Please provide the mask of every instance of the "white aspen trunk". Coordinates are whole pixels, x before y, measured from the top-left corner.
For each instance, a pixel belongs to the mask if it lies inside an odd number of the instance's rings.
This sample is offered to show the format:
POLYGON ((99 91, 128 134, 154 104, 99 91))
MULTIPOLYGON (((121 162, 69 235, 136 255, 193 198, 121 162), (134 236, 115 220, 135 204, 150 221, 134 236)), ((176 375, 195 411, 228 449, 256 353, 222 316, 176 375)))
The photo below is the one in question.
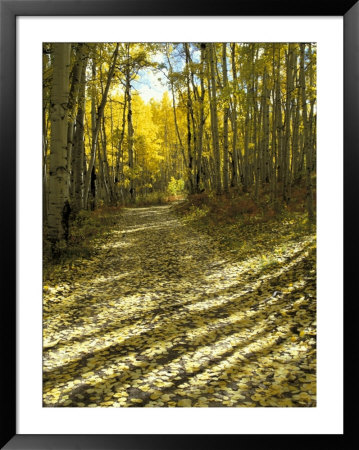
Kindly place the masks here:
POLYGON ((295 105, 292 112, 293 133, 292 138, 292 149, 291 166, 291 170, 293 183, 296 183, 298 180, 298 159, 299 137, 299 108, 298 101, 296 101, 295 105))
POLYGON ((199 96, 200 106, 199 123, 198 132, 198 136, 197 143, 198 141, 197 161, 196 166, 197 170, 196 179, 196 191, 200 193, 200 187, 202 167, 203 138, 203 134, 205 121, 204 110, 204 99, 205 95, 204 78, 205 51, 205 44, 201 44, 201 54, 200 73, 200 77, 201 95, 199 96))
POLYGON ((248 192, 250 182, 249 177, 250 168, 249 167, 249 109, 247 106, 246 110, 246 114, 244 128, 244 155, 243 176, 243 186, 244 192, 248 192))
POLYGON ((276 195, 276 174, 277 170, 276 166, 277 156, 277 141, 276 137, 277 111, 276 102, 277 104, 276 95, 276 81, 275 58, 275 45, 273 42, 272 47, 273 51, 272 58, 272 74, 273 82, 272 93, 273 105, 271 126, 272 138, 271 166, 271 200, 274 204, 276 195))
POLYGON ((67 169, 67 132, 69 84, 69 76, 70 56, 71 44, 55 43, 53 46, 54 57, 53 72, 53 80, 51 96, 51 109, 50 113, 51 121, 51 138, 50 153, 49 196, 48 221, 48 239, 55 244, 58 240, 67 239, 69 206, 68 201, 69 173, 67 169))
MULTIPOLYGON (((253 79, 252 98, 252 103, 253 107, 252 114, 253 132, 251 141, 254 145, 253 152, 253 162, 252 160, 253 167, 252 178, 254 175, 255 189, 255 198, 258 198, 260 178, 260 154, 257 137, 259 134, 258 119, 259 113, 258 115, 257 96, 257 88, 253 79)), ((254 63, 253 65, 253 75, 254 73, 254 63)))
MULTIPOLYGON (((292 138, 292 152, 291 165, 292 183, 294 184, 298 182, 300 178, 300 174, 298 170, 299 166, 299 150, 300 142, 299 144, 300 137, 299 133, 300 121, 300 93, 297 88, 298 93, 296 96, 295 103, 292 112, 293 133, 292 138)), ((295 54, 294 58, 295 70, 297 67, 297 49, 295 49, 295 54)), ((294 82, 297 87, 299 84, 299 80, 297 75, 294 82)))
MULTIPOLYGON (((177 119, 176 104, 174 86, 173 80, 169 76, 170 85, 171 89, 172 99, 173 114, 176 133, 177 138, 178 142, 186 169, 188 177, 188 164, 185 152, 184 147, 179 130, 178 121, 177 119)), ((169 56, 167 53, 167 60, 169 65, 169 69, 170 76, 173 71, 169 56)))
POLYGON ((105 118, 103 118, 102 129, 102 147, 103 153, 102 158, 104 183, 107 197, 107 202, 108 204, 112 203, 114 199, 113 196, 113 189, 112 185, 109 171, 109 167, 107 155, 107 139, 105 123, 105 118))
POLYGON ((293 90, 293 44, 289 43, 288 46, 286 74, 286 94, 285 117, 285 144, 283 150, 283 189, 282 193, 284 202, 289 202, 290 184, 289 162, 291 146, 290 148, 291 140, 291 94, 293 90))
POLYGON ((228 99, 229 95, 228 79, 227 70, 227 44, 222 42, 222 61, 223 81, 223 85, 225 93, 224 107, 223 128, 223 186, 224 192, 228 193, 229 187, 229 161, 228 138, 228 132, 229 110, 229 103, 228 99))
POLYGON ((118 149, 116 157, 116 165, 115 169, 114 180, 116 196, 116 201, 121 197, 123 202, 123 185, 120 190, 119 186, 120 182, 123 182, 123 163, 124 165, 123 156, 123 149, 122 147, 124 139, 125 131, 126 120, 127 100, 127 96, 125 92, 124 98, 124 102, 122 116, 122 124, 121 133, 119 138, 118 149))
POLYGON ((238 131, 237 116, 237 90, 238 86, 237 77, 237 73, 235 57, 236 44, 231 42, 231 52, 232 70, 232 74, 234 86, 233 101, 233 108, 231 117, 232 127, 232 179, 231 183, 232 187, 236 186, 239 187, 239 165, 237 147, 237 135, 238 131))
POLYGON ((47 167, 48 145, 48 141, 47 137, 48 131, 48 121, 46 118, 46 112, 47 108, 44 103, 43 110, 43 134, 42 139, 43 161, 43 171, 42 176, 43 174, 43 223, 47 225, 48 209, 48 186, 47 167))
POLYGON ((87 58, 85 45, 81 43, 77 46, 75 62, 73 68, 72 67, 71 82, 68 104, 68 115, 67 148, 67 154, 68 170, 70 174, 70 180, 69 190, 72 190, 71 186, 72 176, 71 178, 72 170, 72 154, 74 142, 75 121, 76 113, 76 107, 78 103, 78 99, 81 81, 82 68, 87 58))
POLYGON ((263 138, 261 147, 262 157, 262 173, 261 177, 262 179, 262 183, 269 183, 270 179, 269 162, 270 157, 269 152, 269 92, 267 86, 267 81, 268 75, 265 67, 264 71, 263 80, 262 104, 262 108, 263 138))
POLYGON ((213 151, 215 169, 215 189, 217 194, 221 194, 222 189, 221 182, 221 171, 220 150, 219 141, 218 126, 217 103, 216 79, 215 60, 215 52, 214 43, 208 44, 209 50, 208 54, 209 58, 209 67, 211 91, 211 96, 210 100, 211 108, 211 121, 212 129, 213 151))
POLYGON ((194 193, 196 184, 195 182, 196 162, 196 133, 192 102, 190 86, 190 77, 191 71, 190 62, 190 56, 188 43, 183 43, 184 47, 186 56, 186 76, 187 98, 187 139, 188 159, 189 165, 188 169, 189 175, 190 193, 194 193), (191 129, 191 122, 192 124, 192 132, 191 129))
POLYGON ((86 70, 87 63, 84 61, 81 74, 81 80, 78 98, 78 109, 76 119, 76 129, 74 137, 74 144, 72 158, 72 207, 75 213, 79 211, 83 208, 84 174, 84 127, 85 105, 86 70))
POLYGON ((134 175, 133 170, 134 172, 134 160, 133 143, 133 139, 134 131, 132 121, 132 105, 131 90, 130 81, 129 68, 126 77, 126 87, 128 103, 127 118, 127 131, 128 129, 127 138, 128 161, 128 165, 130 169, 130 199, 133 203, 135 199, 135 194, 134 175))
MULTIPOLYGON (((311 153, 310 157, 312 170, 315 171, 316 163, 316 156, 315 158, 316 152, 316 114, 314 114, 314 108, 316 96, 312 96, 310 102, 309 126, 310 143, 309 145, 311 153)), ((314 73, 313 66, 314 64, 312 50, 312 44, 309 44, 309 54, 311 58, 311 62, 309 66, 309 84, 312 90, 315 87, 314 82, 314 73)))
POLYGON ((282 158, 283 136, 282 111, 281 104, 281 93, 280 86, 281 80, 280 47, 278 47, 278 60, 277 64, 276 87, 276 102, 275 106, 276 110, 276 123, 275 127, 277 147, 277 152, 275 158, 275 203, 276 209, 278 206, 277 202, 278 190, 278 182, 282 182, 282 158))
POLYGON ((309 221, 314 222, 313 197, 312 183, 311 179, 312 163, 311 152, 309 138, 309 131, 307 113, 306 89, 305 78, 305 44, 301 42, 300 47, 300 79, 301 93, 302 113, 304 132, 304 147, 303 154, 305 155, 306 161, 305 167, 306 171, 306 186, 307 208, 309 221))

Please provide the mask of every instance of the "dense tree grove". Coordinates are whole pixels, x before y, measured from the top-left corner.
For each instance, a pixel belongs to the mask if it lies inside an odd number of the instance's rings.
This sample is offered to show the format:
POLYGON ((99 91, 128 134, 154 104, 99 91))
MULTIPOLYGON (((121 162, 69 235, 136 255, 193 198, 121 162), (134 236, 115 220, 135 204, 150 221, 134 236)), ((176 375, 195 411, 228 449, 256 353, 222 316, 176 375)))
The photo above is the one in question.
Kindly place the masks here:
POLYGON ((215 195, 251 195, 255 200, 264 196, 278 210, 290 201, 293 188, 300 185, 306 191, 306 204, 309 220, 314 222, 315 206, 314 197, 316 157, 316 45, 309 43, 77 43, 70 44, 48 43, 43 45, 43 151, 44 221, 47 239, 51 242, 66 241, 71 220, 81 209, 94 209, 100 205, 135 204, 137 200, 156 192, 167 192, 170 184, 176 183, 190 194, 205 192, 215 195), (145 102, 134 87, 134 80, 139 80, 148 69, 166 80, 167 88, 161 100, 145 102))
POLYGON ((43 407, 316 407, 316 126, 316 46, 312 43, 45 43, 43 51, 43 407))

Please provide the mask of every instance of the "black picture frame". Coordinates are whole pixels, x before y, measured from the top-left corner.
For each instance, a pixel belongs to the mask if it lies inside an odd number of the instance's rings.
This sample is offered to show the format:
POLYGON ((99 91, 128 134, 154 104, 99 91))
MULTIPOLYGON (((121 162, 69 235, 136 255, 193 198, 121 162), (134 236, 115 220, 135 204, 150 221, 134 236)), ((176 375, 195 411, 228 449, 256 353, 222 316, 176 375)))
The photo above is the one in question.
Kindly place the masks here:
MULTIPOLYGON (((357 270, 355 260, 357 256, 358 222, 356 215, 359 206, 355 190, 359 169, 359 155, 357 144, 359 137, 359 4, 356 0, 344 0, 334 3, 323 1, 303 0, 299 3, 280 0, 240 0, 235 3, 225 0, 219 2, 199 0, 195 2, 186 0, 0 0, 0 169, 0 190, 2 194, 1 253, 3 264, 1 272, 2 338, 1 373, 2 377, 1 406, 3 413, 1 423, 1 448, 12 449, 139 449, 196 449, 202 445, 214 449, 249 446, 259 444, 271 448, 293 447, 316 448, 321 440, 326 439, 333 448, 347 448, 350 434, 354 431, 355 414, 346 414, 344 435, 286 435, 283 429, 283 435, 246 435, 242 434, 220 435, 167 435, 17 435, 16 430, 16 186, 16 17, 23 16, 230 16, 343 16, 344 20, 344 222, 344 283, 347 300, 345 304, 345 342, 349 344, 355 342, 354 321, 357 317, 354 310, 356 301, 354 285, 357 270)), ((353 367, 357 353, 347 345, 344 352, 345 360, 345 407, 350 403, 349 374, 356 375, 353 367)))

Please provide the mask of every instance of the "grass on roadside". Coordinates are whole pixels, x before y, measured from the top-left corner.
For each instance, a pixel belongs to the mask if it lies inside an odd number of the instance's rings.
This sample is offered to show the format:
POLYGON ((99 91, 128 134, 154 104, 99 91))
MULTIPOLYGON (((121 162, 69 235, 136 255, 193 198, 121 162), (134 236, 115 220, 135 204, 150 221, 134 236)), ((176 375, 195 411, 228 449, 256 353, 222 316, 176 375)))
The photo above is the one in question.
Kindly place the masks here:
MULTIPOLYGON (((302 236, 315 235, 315 225, 308 222, 308 217, 305 207, 305 192, 302 188, 292 192, 292 201, 280 210, 274 208, 269 199, 269 195, 263 195, 257 202, 249 193, 238 196, 223 195, 219 196, 202 194, 188 196, 187 200, 178 204, 175 209, 176 213, 190 226, 215 238, 223 250, 239 250, 250 253, 259 251, 265 242, 274 244, 277 236, 282 235, 281 240, 285 246, 285 234, 290 233, 298 237, 302 236)), ((267 254, 262 261, 264 267, 272 265, 273 262, 267 254)), ((270 251, 270 244, 264 246, 270 251)))
MULTIPOLYGON (((93 244, 94 240, 105 236, 117 224, 117 217, 120 213, 122 207, 114 206, 112 207, 106 206, 93 211, 84 210, 79 212, 75 218, 70 223, 68 242, 63 241, 59 241, 54 248, 48 240, 44 239, 43 244, 43 261, 44 273, 51 269, 51 267, 70 263, 74 260, 84 258, 88 258, 93 254, 95 246, 93 244)), ((44 236, 46 236, 46 227, 44 230, 44 236)))

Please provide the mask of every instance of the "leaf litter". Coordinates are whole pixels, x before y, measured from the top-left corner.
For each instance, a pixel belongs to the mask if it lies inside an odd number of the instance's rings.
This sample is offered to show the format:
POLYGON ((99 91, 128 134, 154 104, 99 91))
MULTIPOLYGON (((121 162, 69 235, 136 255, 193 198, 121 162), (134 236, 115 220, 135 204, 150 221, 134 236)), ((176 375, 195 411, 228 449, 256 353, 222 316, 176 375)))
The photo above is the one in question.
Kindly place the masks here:
POLYGON ((97 253, 88 260, 78 260, 74 264, 54 269, 44 282, 43 297, 43 406, 50 407, 316 407, 316 301, 315 236, 306 231, 299 232, 293 221, 264 223, 257 226, 216 228, 207 234, 176 215, 171 205, 144 208, 128 208, 123 210, 110 233, 94 242, 97 253), (230 242, 236 238, 240 245, 231 247, 230 242))

